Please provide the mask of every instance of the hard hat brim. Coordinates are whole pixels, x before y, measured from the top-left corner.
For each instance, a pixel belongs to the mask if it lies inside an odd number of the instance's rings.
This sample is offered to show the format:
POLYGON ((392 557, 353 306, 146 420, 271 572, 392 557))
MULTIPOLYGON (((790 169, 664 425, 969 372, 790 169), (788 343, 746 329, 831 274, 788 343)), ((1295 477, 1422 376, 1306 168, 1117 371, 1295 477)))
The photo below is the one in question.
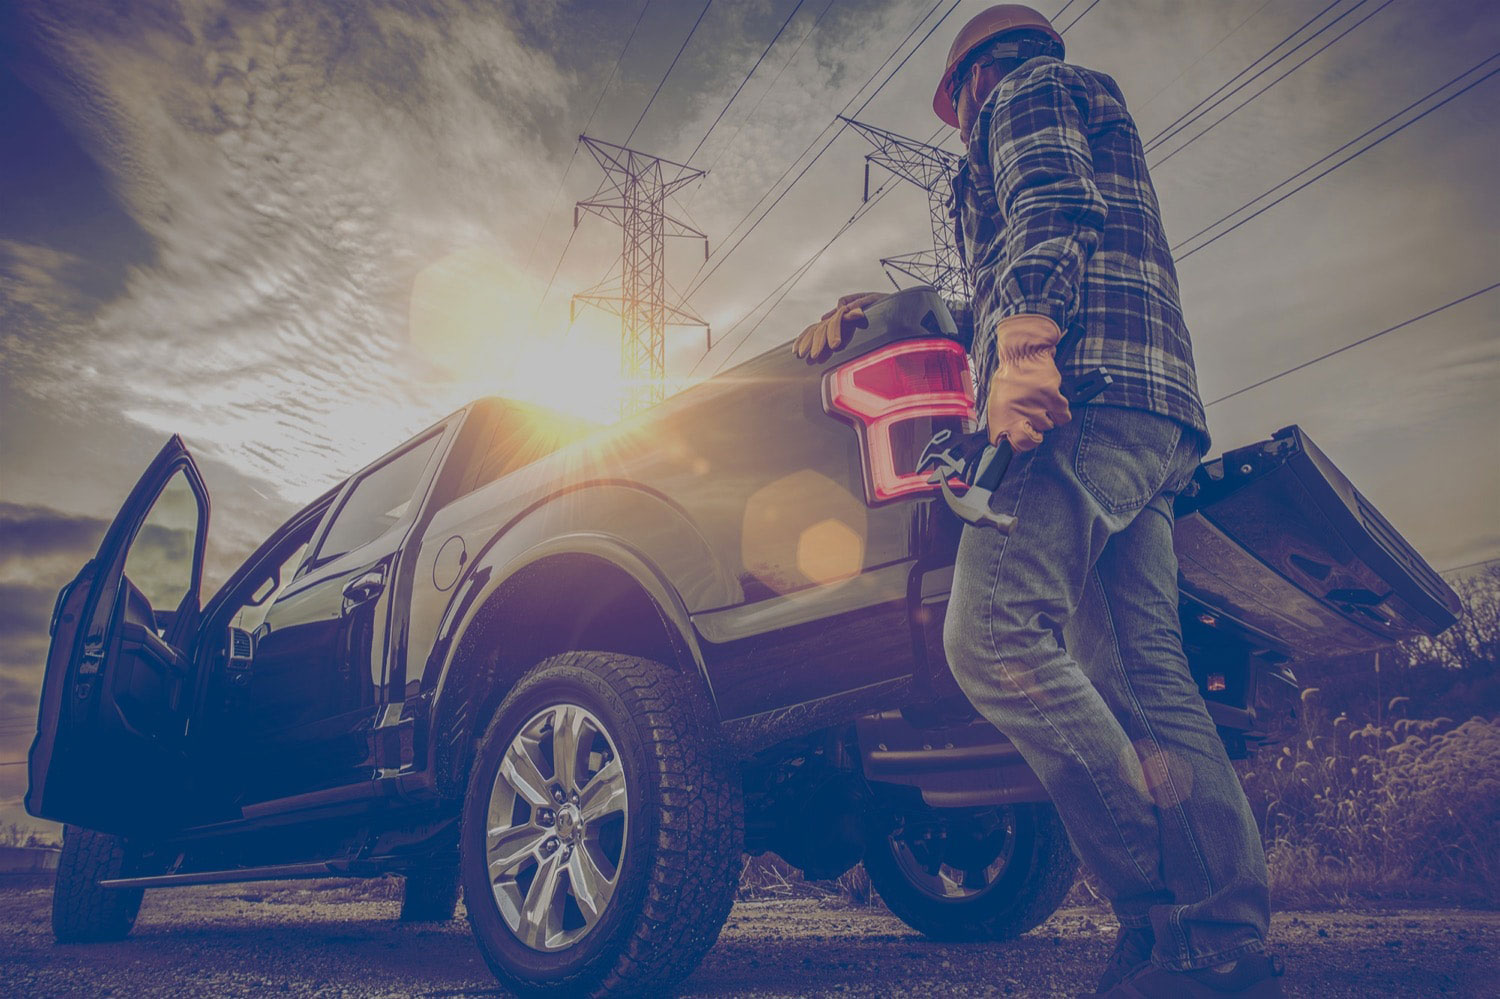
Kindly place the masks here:
POLYGON ((959 128, 959 123, 952 98, 951 79, 951 73, 938 86, 933 101, 933 108, 938 117, 949 126, 959 128))

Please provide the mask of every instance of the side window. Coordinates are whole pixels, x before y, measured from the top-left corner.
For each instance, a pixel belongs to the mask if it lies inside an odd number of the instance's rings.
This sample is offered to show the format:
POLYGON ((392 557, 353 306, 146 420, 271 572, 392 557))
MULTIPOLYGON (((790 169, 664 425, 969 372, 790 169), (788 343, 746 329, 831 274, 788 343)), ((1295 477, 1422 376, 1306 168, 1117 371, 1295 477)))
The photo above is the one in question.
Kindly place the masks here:
POLYGON ((145 596, 155 611, 171 611, 179 607, 193 584, 196 536, 200 513, 199 501, 190 485, 185 471, 179 469, 166 483, 131 543, 124 566, 124 573, 145 596))
POLYGON ((337 513, 319 548, 316 560, 321 563, 358 548, 378 537, 401 519, 412 501, 422 473, 441 440, 441 432, 433 434, 362 477, 337 513))

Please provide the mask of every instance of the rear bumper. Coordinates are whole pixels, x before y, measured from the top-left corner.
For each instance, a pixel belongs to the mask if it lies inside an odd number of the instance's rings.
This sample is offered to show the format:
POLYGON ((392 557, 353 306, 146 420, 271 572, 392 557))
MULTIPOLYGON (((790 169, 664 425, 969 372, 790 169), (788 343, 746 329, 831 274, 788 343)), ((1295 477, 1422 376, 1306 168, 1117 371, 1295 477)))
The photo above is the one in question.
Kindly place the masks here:
MULTIPOLYGON (((992 725, 977 716, 955 681, 943 653, 943 623, 952 583, 951 565, 921 574, 914 582, 914 629, 924 654, 913 687, 912 706, 860 717, 855 724, 865 776, 870 781, 918 788, 930 807, 977 807, 1048 799, 1037 778, 1008 739, 992 725)), ((1209 716, 1217 726, 1231 757, 1242 758, 1258 745, 1272 741, 1295 700, 1296 678, 1275 654, 1265 649, 1254 632, 1237 630, 1235 622, 1208 617, 1208 610, 1185 597, 1181 611, 1191 668, 1209 716)))
MULTIPOLYGON (((864 775, 869 782, 918 788, 926 805, 938 808, 984 807, 1022 802, 1044 802, 1050 798, 1015 746, 996 728, 981 718, 938 725, 914 724, 902 710, 892 710, 857 718, 856 733, 864 775)), ((1208 713, 1218 727, 1231 757, 1240 758, 1267 736, 1258 728, 1255 707, 1242 708, 1205 700, 1208 713)))

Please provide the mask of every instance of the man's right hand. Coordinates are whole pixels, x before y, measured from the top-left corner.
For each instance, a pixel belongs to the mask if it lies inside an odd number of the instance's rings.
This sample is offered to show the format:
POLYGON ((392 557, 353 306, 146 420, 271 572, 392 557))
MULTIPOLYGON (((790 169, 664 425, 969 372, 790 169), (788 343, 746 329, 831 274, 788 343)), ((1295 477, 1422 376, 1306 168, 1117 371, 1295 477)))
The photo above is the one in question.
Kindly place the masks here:
POLYGON ((812 363, 820 363, 850 343, 856 330, 867 328, 869 324, 864 309, 888 297, 887 293, 865 292, 842 296, 835 307, 823 315, 819 322, 809 325, 794 342, 794 354, 812 363))

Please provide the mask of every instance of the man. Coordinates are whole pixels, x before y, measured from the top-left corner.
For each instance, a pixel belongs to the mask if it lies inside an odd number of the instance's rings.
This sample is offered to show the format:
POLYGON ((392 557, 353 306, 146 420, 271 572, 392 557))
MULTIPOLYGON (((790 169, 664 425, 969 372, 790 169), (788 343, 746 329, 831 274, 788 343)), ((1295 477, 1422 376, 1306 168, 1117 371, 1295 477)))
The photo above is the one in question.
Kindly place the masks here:
MULTIPOLYGON (((1021 5, 999 5, 980 13, 959 32, 933 103, 939 117, 958 128, 969 153, 955 181, 957 233, 976 292, 966 317, 979 397, 992 443, 1007 440, 1017 453, 991 505, 1019 519, 1011 535, 966 525, 959 545, 943 640, 951 669, 974 706, 1016 744, 1057 806, 1076 853, 1103 883, 1122 928, 1096 992, 1113 997, 1277 997, 1280 963, 1264 954, 1269 910, 1266 863, 1253 815, 1187 666, 1180 639, 1171 501, 1188 483, 1209 441, 1171 259, 1136 128, 1111 77, 1063 62, 1064 42, 1042 14, 1021 5), (1075 414, 1060 393, 1060 376, 1102 366, 1115 383, 1075 414)), ((847 297, 796 341, 797 355, 821 362, 867 324, 862 310, 885 296, 868 293, 847 297)))

